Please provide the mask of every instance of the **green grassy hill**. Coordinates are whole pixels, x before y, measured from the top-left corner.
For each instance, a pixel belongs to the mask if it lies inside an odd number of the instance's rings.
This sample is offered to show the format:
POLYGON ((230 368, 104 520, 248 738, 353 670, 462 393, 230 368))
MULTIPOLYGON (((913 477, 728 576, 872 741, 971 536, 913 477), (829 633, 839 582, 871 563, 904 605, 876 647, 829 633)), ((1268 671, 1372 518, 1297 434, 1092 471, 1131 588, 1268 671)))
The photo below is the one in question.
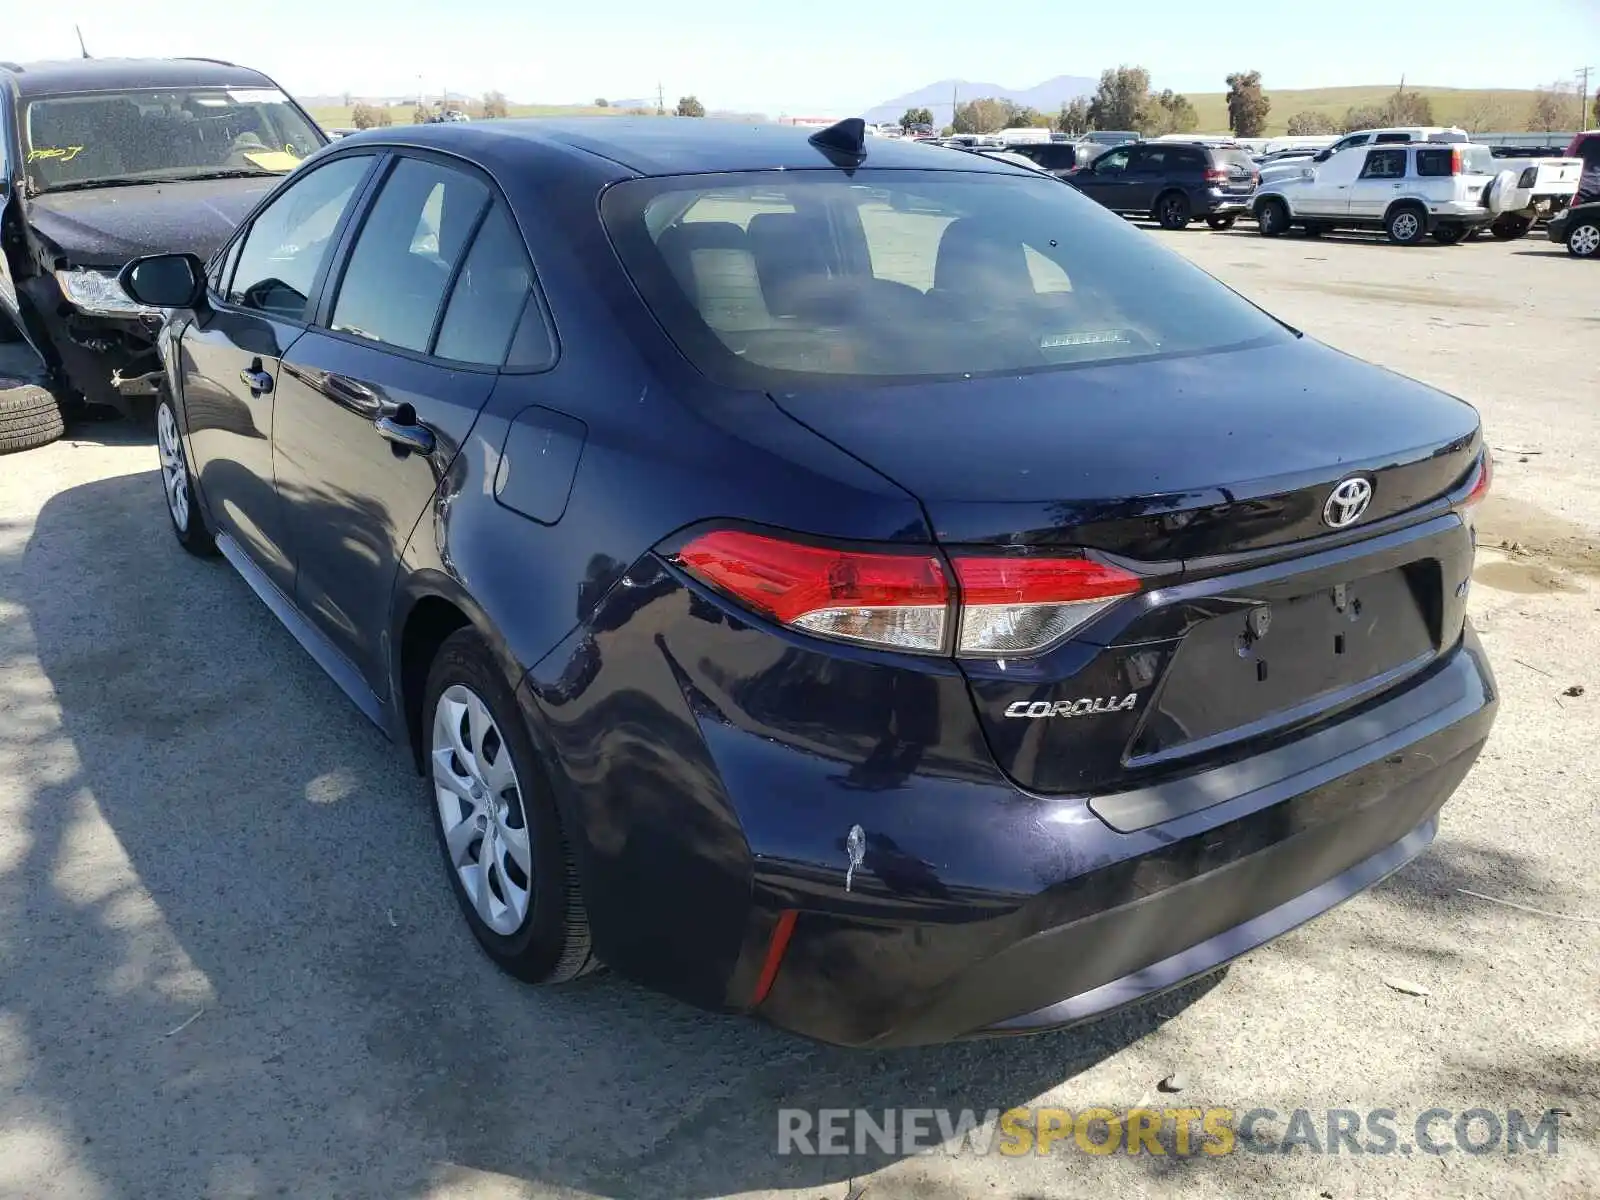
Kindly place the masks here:
MULTIPOLYGON (((1470 131, 1493 132, 1521 131, 1525 128, 1534 94, 1531 90, 1476 90, 1406 85, 1408 89, 1429 98, 1437 125, 1458 125, 1470 131)), ((1285 134, 1289 117, 1304 111, 1315 111, 1338 121, 1350 107, 1379 106, 1396 90, 1393 84, 1316 89, 1290 90, 1266 89, 1272 105, 1266 132, 1269 136, 1285 134)), ((1188 95, 1199 114, 1201 132, 1225 132, 1228 128, 1225 92, 1188 95)), ((1576 96, 1571 97, 1572 123, 1579 120, 1576 96)))
MULTIPOLYGON (((1511 132, 1525 129, 1534 94, 1531 90, 1500 89, 1486 90, 1407 86, 1407 90, 1426 96, 1432 104, 1435 124, 1460 126, 1470 131, 1511 132)), ((1284 135, 1289 117, 1304 111, 1316 111, 1338 122, 1350 108, 1381 105, 1394 91, 1393 83, 1321 89, 1267 90, 1272 103, 1266 134, 1284 135)), ((1225 92, 1188 95, 1199 115, 1199 132, 1226 132, 1228 125, 1225 92)), ((624 115, 625 109, 582 106, 522 104, 510 106, 510 116, 624 115)), ((349 107, 315 105, 308 110, 324 126, 342 128, 351 126, 349 107)), ((1576 97, 1570 97, 1571 117, 1563 128, 1581 128, 1576 97)), ((396 122, 410 121, 410 109, 392 109, 396 122)))

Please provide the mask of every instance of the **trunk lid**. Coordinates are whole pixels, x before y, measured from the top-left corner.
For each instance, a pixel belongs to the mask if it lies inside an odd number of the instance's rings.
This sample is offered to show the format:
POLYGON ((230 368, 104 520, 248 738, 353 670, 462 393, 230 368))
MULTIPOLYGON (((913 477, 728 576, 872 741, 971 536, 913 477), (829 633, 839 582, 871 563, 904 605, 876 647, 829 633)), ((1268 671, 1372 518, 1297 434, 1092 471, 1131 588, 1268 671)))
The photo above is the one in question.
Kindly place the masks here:
POLYGON ((1152 562, 1204 557, 1295 542, 1329 532, 1320 519, 1332 485, 1357 470, 1371 473, 1375 489, 1363 524, 1418 506, 1461 480, 1476 452, 1477 413, 1467 403, 1305 339, 1257 349, 900 387, 826 388, 773 396, 784 411, 906 488, 923 503, 938 541, 948 545, 1085 546, 1152 562))
POLYGON ((948 550, 1045 554, 1081 548, 1112 557, 1149 576, 1144 594, 1121 602, 1041 657, 961 661, 996 762, 1024 787, 1046 793, 1104 790, 1222 753, 1241 740, 1322 717, 1418 670, 1459 635, 1464 603, 1456 588, 1470 573, 1471 535, 1434 500, 1464 483, 1480 449, 1477 414, 1466 403, 1308 341, 1257 349, 904 387, 824 389, 774 396, 783 410, 906 488, 922 502, 937 540, 948 550), (1354 475, 1372 485, 1367 511, 1342 534, 1322 520, 1334 487, 1354 475))

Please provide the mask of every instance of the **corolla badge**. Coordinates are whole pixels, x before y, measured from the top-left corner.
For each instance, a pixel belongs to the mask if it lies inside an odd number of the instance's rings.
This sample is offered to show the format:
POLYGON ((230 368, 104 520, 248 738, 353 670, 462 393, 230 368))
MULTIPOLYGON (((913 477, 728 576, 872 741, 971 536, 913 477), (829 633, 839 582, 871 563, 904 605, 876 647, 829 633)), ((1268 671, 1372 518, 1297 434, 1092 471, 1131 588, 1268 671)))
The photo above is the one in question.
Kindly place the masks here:
POLYGON ((1372 499, 1373 487, 1369 480, 1360 476, 1350 476, 1335 485, 1324 507, 1323 514, 1324 523, 1331 528, 1338 529, 1352 525, 1364 515, 1372 499))
POLYGON ((1131 693, 1124 697, 1112 696, 1108 697, 1082 698, 1075 701, 1017 701, 1008 706, 1004 715, 1008 718, 1022 718, 1035 719, 1055 717, 1078 717, 1130 710, 1137 705, 1138 693, 1131 693))

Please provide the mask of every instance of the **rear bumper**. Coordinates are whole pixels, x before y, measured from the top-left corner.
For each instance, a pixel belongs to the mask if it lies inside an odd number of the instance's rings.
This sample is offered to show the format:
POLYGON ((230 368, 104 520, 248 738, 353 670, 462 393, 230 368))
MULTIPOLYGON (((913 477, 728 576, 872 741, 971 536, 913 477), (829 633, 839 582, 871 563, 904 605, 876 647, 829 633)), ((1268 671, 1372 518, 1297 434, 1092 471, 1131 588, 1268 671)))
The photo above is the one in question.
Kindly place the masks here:
POLYGON ((1195 778, 1143 790, 1142 810, 1098 801, 1044 801, 1017 791, 1009 797, 948 794, 922 813, 936 824, 965 824, 960 861, 926 861, 909 852, 918 831, 886 828, 899 806, 860 805, 869 849, 848 893, 842 886, 843 857, 813 864, 756 857, 756 910, 739 979, 753 979, 778 910, 794 907, 799 914, 774 984, 758 1011, 775 1024, 828 1042, 866 1046, 899 1046, 1054 1029, 1093 1017, 1202 975, 1357 894, 1419 854, 1433 839, 1438 811, 1469 769, 1489 732, 1496 706, 1493 676, 1470 630, 1460 646, 1415 682, 1307 737, 1195 778), (1140 826, 1121 833, 1096 811, 1112 817, 1140 826))

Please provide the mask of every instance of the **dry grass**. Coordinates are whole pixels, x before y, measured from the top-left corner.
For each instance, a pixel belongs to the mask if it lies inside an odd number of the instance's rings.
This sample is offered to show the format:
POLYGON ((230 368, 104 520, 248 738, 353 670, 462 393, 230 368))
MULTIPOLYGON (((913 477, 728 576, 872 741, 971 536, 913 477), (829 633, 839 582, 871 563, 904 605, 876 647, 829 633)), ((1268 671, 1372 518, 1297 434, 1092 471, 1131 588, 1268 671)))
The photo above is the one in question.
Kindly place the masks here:
MULTIPOLYGON (((1531 90, 1482 90, 1408 86, 1406 91, 1414 91, 1430 99, 1436 124, 1458 125, 1471 131, 1517 132, 1525 128, 1534 94, 1531 90)), ((1318 89, 1292 90, 1267 89, 1272 105, 1266 132, 1270 135, 1285 134, 1289 117, 1305 111, 1317 112, 1338 121, 1350 107, 1379 106, 1396 90, 1393 84, 1318 89)), ((1199 130, 1221 132, 1228 128, 1225 92, 1188 95, 1200 116, 1199 130)), ((1572 122, 1579 119, 1576 95, 1571 98, 1572 122)))

